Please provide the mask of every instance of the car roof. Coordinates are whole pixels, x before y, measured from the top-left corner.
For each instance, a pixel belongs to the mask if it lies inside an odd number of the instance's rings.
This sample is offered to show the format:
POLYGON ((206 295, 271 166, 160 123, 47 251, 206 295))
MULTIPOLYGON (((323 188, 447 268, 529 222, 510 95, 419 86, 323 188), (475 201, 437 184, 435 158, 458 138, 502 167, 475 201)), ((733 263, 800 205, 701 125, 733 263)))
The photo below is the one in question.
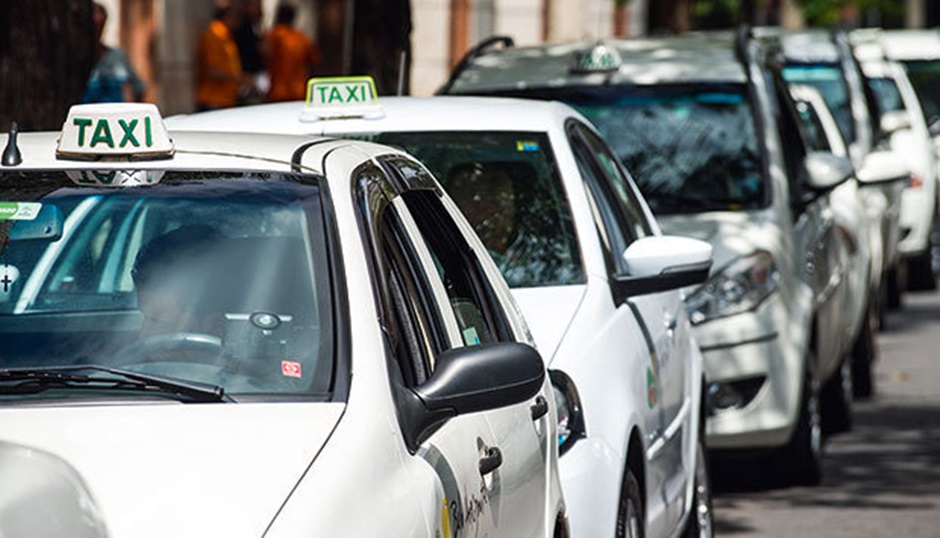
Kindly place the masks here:
MULTIPOLYGON (((309 172, 322 173, 322 161, 327 152, 341 146, 355 146, 366 156, 401 152, 390 147, 364 142, 304 136, 294 136, 274 134, 252 134, 225 132, 185 132, 170 129, 169 134, 176 148, 172 157, 140 160, 102 160, 94 161, 57 158, 55 153, 60 132, 26 132, 17 134, 17 143, 22 159, 21 165, 8 167, 0 165, 0 172, 20 170, 77 170, 90 168, 104 170, 133 168, 139 169, 192 170, 257 170, 290 172, 296 169, 292 164, 295 153, 300 147, 308 147, 303 154, 303 167, 309 172)), ((2 133, 0 137, 0 149, 7 146, 9 133, 2 133)))
POLYGON ((936 30, 885 30, 880 33, 880 39, 887 55, 890 59, 907 61, 914 60, 933 60, 940 59, 940 31, 936 30))
POLYGON ((734 37, 731 33, 701 33, 677 37, 623 39, 607 39, 596 41, 581 41, 530 47, 510 48, 484 53, 470 61, 468 67, 457 74, 450 89, 454 93, 468 93, 482 91, 504 91, 563 86, 584 86, 614 84, 643 84, 717 82, 746 82, 744 68, 735 56, 734 37), (599 45, 615 50, 623 61, 617 71, 580 73, 571 71, 572 58, 577 53, 589 50, 599 45))
POLYGON ((754 30, 761 37, 775 39, 779 45, 781 54, 787 63, 806 64, 835 64, 840 63, 840 53, 829 31, 820 29, 792 30, 769 29, 763 28, 754 30))
POLYGON ((176 130, 203 129, 225 131, 277 132, 298 135, 318 135, 322 133, 367 133, 381 131, 529 131, 546 132, 561 125, 569 117, 582 117, 575 110, 562 103, 509 98, 481 97, 441 96, 437 97, 380 97, 379 103, 382 108, 382 116, 374 118, 354 118, 302 121, 303 101, 261 105, 166 118, 168 125, 176 130))

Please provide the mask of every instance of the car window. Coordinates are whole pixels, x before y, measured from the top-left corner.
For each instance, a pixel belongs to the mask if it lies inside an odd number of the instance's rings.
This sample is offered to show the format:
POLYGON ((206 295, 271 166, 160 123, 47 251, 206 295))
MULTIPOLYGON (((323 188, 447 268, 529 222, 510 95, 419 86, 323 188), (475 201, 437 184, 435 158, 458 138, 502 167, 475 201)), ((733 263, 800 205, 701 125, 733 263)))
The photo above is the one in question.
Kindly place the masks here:
POLYGON ((904 104, 900 91, 894 79, 889 77, 871 77, 866 79, 877 100, 879 111, 883 114, 888 112, 901 111, 906 110, 904 104))
POLYGON ((795 102, 795 107, 800 120, 804 137, 809 151, 832 152, 831 148, 823 126, 813 106, 806 102, 802 101, 795 102))
MULTIPOLYGON (((230 394, 307 394, 327 392, 331 386, 332 354, 331 282, 327 265, 320 191, 313 179, 275 174, 166 172, 159 185, 105 190, 78 188, 61 172, 31 172, 20 174, 0 174, 0 191, 61 212, 63 223, 61 236, 49 239, 23 237, 0 244, 0 264, 17 274, 0 297, 0 367, 26 368, 96 364, 221 386, 230 394), (198 335, 204 346, 194 346, 186 335, 198 335), (27 183, 35 193, 15 187, 27 183)), ((17 236, 15 221, 0 221, 9 238, 17 236)))
POLYGON ((378 136, 379 142, 402 147, 423 162, 439 181, 466 217, 490 253, 510 287, 550 286, 584 283, 584 276, 570 209, 547 137, 542 133, 520 132, 416 132, 412 133, 384 133, 378 136))
POLYGON ((790 65, 783 68, 782 74, 787 83, 800 83, 814 87, 819 91, 834 117, 844 139, 848 142, 856 141, 855 123, 853 118, 849 93, 841 69, 835 65, 819 64, 821 65, 790 65))
POLYGON ((903 61, 909 79, 914 88, 924 113, 925 119, 928 123, 940 116, 940 61, 903 61))

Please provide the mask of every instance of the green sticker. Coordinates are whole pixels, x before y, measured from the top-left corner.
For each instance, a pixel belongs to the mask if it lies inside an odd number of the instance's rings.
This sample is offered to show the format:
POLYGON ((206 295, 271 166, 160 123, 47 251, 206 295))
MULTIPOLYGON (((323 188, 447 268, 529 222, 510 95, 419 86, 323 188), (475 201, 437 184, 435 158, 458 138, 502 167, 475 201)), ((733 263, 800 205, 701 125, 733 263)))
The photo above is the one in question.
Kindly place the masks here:
POLYGON ((9 220, 34 220, 39 213, 43 204, 32 202, 0 202, 0 221, 9 220))
POLYGON ((465 345, 478 345, 481 343, 476 329, 474 327, 470 327, 463 330, 462 333, 465 345))

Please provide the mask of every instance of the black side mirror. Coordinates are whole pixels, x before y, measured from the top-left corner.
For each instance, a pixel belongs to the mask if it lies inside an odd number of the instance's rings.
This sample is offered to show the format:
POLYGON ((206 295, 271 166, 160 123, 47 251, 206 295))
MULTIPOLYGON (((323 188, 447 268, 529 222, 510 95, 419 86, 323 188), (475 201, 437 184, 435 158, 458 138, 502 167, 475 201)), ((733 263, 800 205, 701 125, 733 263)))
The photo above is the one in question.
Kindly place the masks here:
POLYGON ((484 344, 447 350, 438 356, 434 373, 424 384, 410 389, 403 389, 405 414, 402 418, 407 445, 413 451, 442 424, 449 418, 468 413, 491 410, 524 402, 534 397, 544 384, 545 367, 539 352, 525 344, 513 342, 484 344))

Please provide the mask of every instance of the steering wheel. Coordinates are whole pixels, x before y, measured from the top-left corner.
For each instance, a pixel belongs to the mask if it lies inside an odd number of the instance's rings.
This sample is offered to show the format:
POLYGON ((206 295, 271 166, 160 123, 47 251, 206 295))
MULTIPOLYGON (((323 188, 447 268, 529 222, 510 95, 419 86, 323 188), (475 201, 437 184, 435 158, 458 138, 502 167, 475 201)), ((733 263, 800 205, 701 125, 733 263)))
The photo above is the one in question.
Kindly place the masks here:
POLYGON ((134 364, 146 362, 167 361, 197 362, 221 367, 223 359, 223 350, 221 338, 206 334, 183 332, 176 332, 149 336, 126 347, 117 354, 118 361, 127 364, 134 364))

